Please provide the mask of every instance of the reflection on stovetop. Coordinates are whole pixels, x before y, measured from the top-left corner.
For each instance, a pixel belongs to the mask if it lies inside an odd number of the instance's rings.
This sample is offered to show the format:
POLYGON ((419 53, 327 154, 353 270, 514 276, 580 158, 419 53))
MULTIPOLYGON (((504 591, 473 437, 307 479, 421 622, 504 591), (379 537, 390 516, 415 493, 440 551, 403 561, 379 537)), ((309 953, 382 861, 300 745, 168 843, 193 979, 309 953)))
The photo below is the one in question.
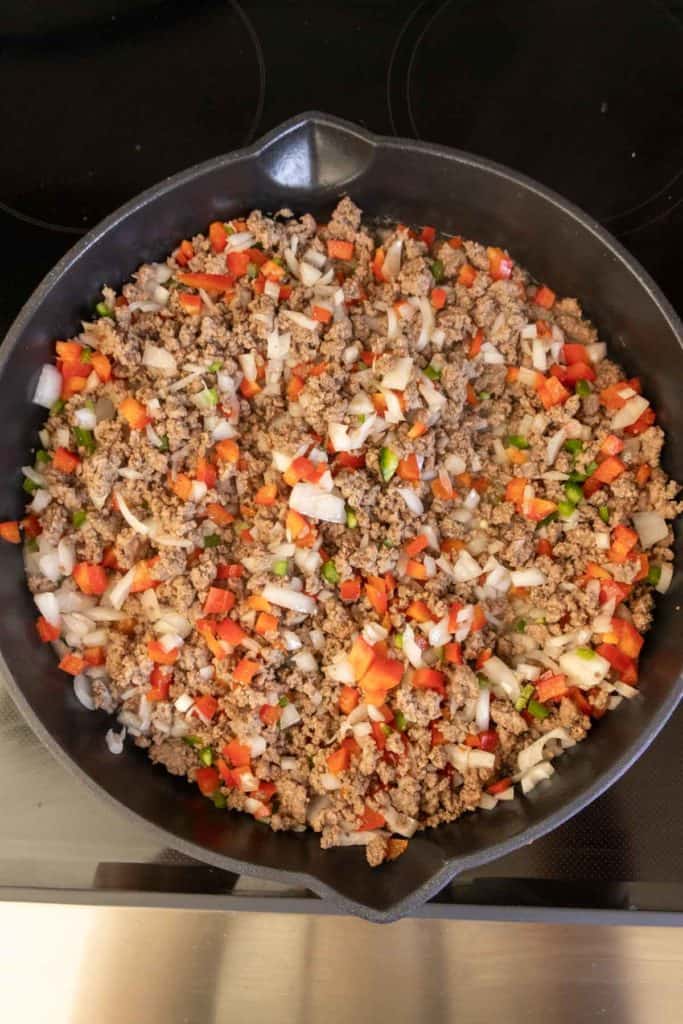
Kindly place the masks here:
MULTIPOLYGON (((370 130, 453 145, 509 164, 563 193, 603 221, 646 266, 678 309, 683 309, 679 251, 683 220, 683 138, 680 97, 680 64, 683 0, 646 5, 535 0, 515 7, 497 0, 485 5, 444 0, 380 0, 325 4, 222 0, 93 0, 64 0, 58 7, 28 0, 0 13, 0 77, 6 145, 0 167, 0 219, 4 273, 0 275, 0 332, 7 327, 40 279, 84 231, 133 194, 186 166, 246 144, 290 116, 313 107, 357 122, 370 130)), ((102 892, 285 893, 283 888, 220 872, 161 847, 153 835, 117 814, 58 766, 21 721, 0 685, 0 891, 18 887, 102 892)), ((680 731, 681 711, 635 767, 603 797, 548 837, 449 886, 441 900, 559 905, 681 907, 680 731)))

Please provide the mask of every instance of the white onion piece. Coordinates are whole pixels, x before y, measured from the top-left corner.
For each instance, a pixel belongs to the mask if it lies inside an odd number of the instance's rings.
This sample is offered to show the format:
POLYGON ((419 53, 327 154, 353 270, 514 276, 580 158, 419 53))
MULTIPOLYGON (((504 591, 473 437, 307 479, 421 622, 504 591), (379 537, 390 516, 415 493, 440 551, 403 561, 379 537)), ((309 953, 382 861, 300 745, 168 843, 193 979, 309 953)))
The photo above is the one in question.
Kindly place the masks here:
POLYGON ((142 357, 142 362, 148 369, 157 370, 164 375, 170 376, 177 374, 177 363, 175 357, 164 348, 152 344, 147 342, 144 349, 142 357))
POLYGON ((318 664, 313 654, 307 650, 303 650, 293 656, 292 660, 296 666, 301 672, 308 673, 313 673, 318 672, 319 669, 318 664))
POLYGON ((399 274, 401 265, 401 258, 403 243, 402 239, 396 239, 388 248, 386 252, 384 261, 381 268, 382 275, 386 280, 390 280, 394 278, 399 274))
POLYGON ((56 628, 61 628, 61 619, 59 603, 57 597, 54 592, 47 592, 34 595, 34 601, 41 614, 50 624, 56 628))
POLYGON ((322 276, 321 270, 307 262, 301 261, 299 264, 299 274, 302 284, 306 287, 312 287, 319 281, 322 276))
POLYGON ((659 580, 655 587, 656 591, 663 594, 667 592, 671 584, 673 576, 673 568, 670 563, 666 563, 661 566, 661 572, 659 580))
POLYGON ((145 536, 149 533, 149 528, 134 515, 119 492, 115 492, 115 496, 117 501, 118 509, 123 517, 135 532, 145 536))
POLYGON ((603 342, 597 342, 586 345, 586 351, 589 358, 592 363, 597 363, 601 361, 606 357, 607 351, 607 345, 603 342))
POLYGON ((484 791, 479 799, 478 808, 486 810, 493 810, 497 805, 498 801, 497 797, 484 791))
POLYGON ((174 706, 181 713, 187 712, 193 706, 194 702, 193 698, 186 693, 185 693, 176 698, 174 706))
POLYGON ((90 680, 86 675, 80 674, 74 677, 73 684, 74 694, 83 707, 90 711, 94 711, 96 706, 92 694, 90 680))
POLYGON ((381 383, 382 387, 393 390, 401 391, 405 390, 409 383, 413 367, 413 362, 412 358, 406 357, 397 357, 391 363, 384 373, 381 383))
POLYGON ((632 699, 639 695, 639 691, 635 688, 621 681, 614 682, 614 688, 623 698, 632 699))
POLYGON ((509 801, 515 798, 514 786, 512 785, 506 789, 496 794, 496 799, 499 801, 509 801))
POLYGON ((29 507, 32 512, 36 514, 42 513, 50 503, 52 499, 52 497, 49 491, 45 489, 39 489, 36 493, 29 507))
POLYGON ((567 432, 565 428, 561 428, 548 439, 546 449, 545 461, 548 466, 553 465, 567 437, 567 432))
POLYGON ((267 336, 267 355, 269 359, 280 359, 284 358, 289 354, 291 339, 291 334, 288 332, 280 334, 276 329, 267 336))
POLYGON ((403 652, 412 666, 415 668, 423 667, 424 663, 423 661, 422 650, 416 642, 413 626, 409 624, 405 628, 403 634, 403 652))
POLYGON ((530 791, 540 782, 551 777, 554 772, 554 766, 548 761, 541 761, 530 768, 523 774, 520 781, 521 785, 522 793, 526 795, 530 791))
POLYGON ((628 399, 623 407, 616 412, 612 419, 612 430, 622 430, 636 422, 649 406, 649 401, 645 399, 640 395, 634 394, 634 396, 628 399))
POLYGON ((431 647, 442 647, 448 642, 451 634, 449 628, 449 615, 445 615, 442 619, 430 627, 428 634, 428 640, 431 647))
POLYGON ((458 582, 467 582, 476 579, 482 575, 482 569, 479 564, 465 548, 458 553, 458 557, 453 567, 453 575, 458 582))
POLYGON ((281 730, 287 729, 301 720, 301 717, 295 705, 290 702, 283 709, 282 714, 279 720, 279 725, 281 730))
POLYGON ((469 750, 467 768, 483 768, 488 769, 495 767, 495 754, 493 753, 477 749, 469 750))
POLYGON ((544 373, 547 369, 547 359, 545 346, 542 340, 535 337, 532 342, 532 364, 534 369, 544 373))
POLYGON ((314 549, 304 548, 296 548, 294 555, 294 562, 298 569, 306 575, 311 576, 315 574, 322 563, 322 559, 318 551, 314 549))
POLYGON ((541 570, 534 568, 518 570, 511 571, 510 575, 511 581, 513 586, 523 588, 541 586, 546 582, 546 578, 544 574, 541 570))
POLYGON ((345 501, 341 498, 313 484, 300 482, 294 486, 290 495, 289 506, 304 515, 315 519, 333 523, 344 524, 346 520, 345 501))
POLYGON ((411 838, 415 833, 418 827, 418 821, 404 813, 398 812, 390 803, 380 809, 385 819, 387 826, 391 832, 406 838, 411 838))
POLYGON ((303 614, 312 614, 316 609, 316 601, 311 597, 289 587, 280 586, 273 584, 266 584, 263 590, 263 597, 271 603, 303 614))
POLYGON ((476 705, 475 718, 477 729, 481 732, 488 730, 489 726, 490 704, 490 690, 487 686, 480 689, 476 705))
POLYGON ((51 364, 44 364, 41 369, 34 394, 33 398, 33 402, 45 408, 50 409, 59 398, 61 393, 62 385, 62 378, 61 374, 55 366, 51 364))
POLYGON ((435 413, 440 413, 447 403, 447 399, 445 395, 437 390, 431 380, 423 375, 420 379, 418 387, 430 410, 435 413))
POLYGON ((517 676, 514 671, 499 658, 494 655, 485 662, 481 667, 480 671, 495 685, 500 687, 511 701, 515 701, 519 696, 519 682, 517 676))
POLYGON ((541 737, 529 746, 520 751, 518 755, 518 768, 523 773, 543 760, 543 753, 545 745, 550 741, 555 739, 559 740, 564 749, 574 746, 575 742, 563 727, 556 727, 541 737))
POLYGON ((356 682, 354 670, 350 662, 347 658, 343 656, 324 668, 327 676, 337 682, 350 685, 356 682))
POLYGON ((492 365, 501 365, 505 363, 505 358, 498 348, 488 341, 483 343, 480 350, 483 358, 484 363, 492 365))
POLYGON ((385 628, 378 623, 370 621, 365 624, 362 631, 362 635, 366 642, 372 646, 386 639, 388 632, 385 628))
POLYGON ((371 415, 374 411, 374 406, 371 399, 366 393, 361 391, 350 400, 348 407, 348 412, 353 415, 371 415))
POLYGON ((134 580, 135 572, 135 568, 131 568, 109 591, 108 599, 114 609, 120 610, 128 597, 134 580))
POLYGON ((456 453, 451 453, 444 459, 444 467, 447 472, 454 475, 460 475, 466 471, 466 464, 464 459, 456 453))
POLYGON ((281 314, 296 324, 296 325, 312 332, 317 330, 321 323, 301 313, 288 309, 283 309, 281 314))
POLYGON ((73 542, 63 538, 59 542, 57 548, 59 562, 63 575, 67 576, 71 575, 75 564, 75 550, 73 542))
POLYGON ((97 419, 95 411, 88 408, 84 407, 77 410, 74 414, 74 418, 78 426, 86 430, 94 430, 97 424, 97 419))
POLYGON ((112 728, 108 730, 105 736, 106 745, 111 753, 117 755, 122 753, 123 749, 124 741, 126 734, 126 727, 123 727, 120 733, 115 733, 112 728))
POLYGON ((252 232, 246 231, 241 232, 236 232, 228 236, 226 252, 238 252, 252 247, 256 240, 255 236, 252 232))
POLYGON ((647 548, 667 538, 668 534, 668 528, 665 519, 659 514, 653 511, 647 511, 640 513, 634 513, 632 517, 633 523, 638 534, 642 547, 647 548))
MULTIPOLYGON (((434 313, 434 309, 430 301, 427 297, 420 297, 419 302, 419 306, 422 317, 422 322, 421 329, 416 344, 416 348, 421 351, 431 340, 435 324, 434 313)), ((503 360, 501 355, 501 362, 503 360)))
POLYGON ((39 557, 38 562, 41 573, 52 582, 58 582, 62 576, 57 549, 51 549, 39 557))
POLYGON ((422 501, 414 490, 406 485, 397 489, 399 493, 404 500, 407 507, 414 515, 422 515, 424 512, 424 506, 422 501))
POLYGON ((326 791, 331 792, 341 788, 341 782, 336 775, 328 772, 321 775, 320 780, 322 786, 326 791))
POLYGON ((215 441, 219 441, 232 438, 236 436, 237 432, 234 426, 227 420, 221 418, 212 430, 212 439, 215 441))
POLYGON ((255 357, 253 352, 239 354, 238 359, 245 378, 250 381, 256 380, 257 374, 257 369, 255 357))

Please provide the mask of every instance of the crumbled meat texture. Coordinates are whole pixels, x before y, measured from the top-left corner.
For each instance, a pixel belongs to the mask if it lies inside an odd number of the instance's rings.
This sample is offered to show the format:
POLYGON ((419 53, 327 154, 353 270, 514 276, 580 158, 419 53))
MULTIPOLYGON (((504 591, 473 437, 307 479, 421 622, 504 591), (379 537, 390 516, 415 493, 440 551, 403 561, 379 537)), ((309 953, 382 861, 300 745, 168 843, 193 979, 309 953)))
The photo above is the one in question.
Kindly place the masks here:
POLYGON ((325 225, 283 209, 272 217, 256 209, 244 220, 186 240, 163 265, 145 264, 121 291, 102 290, 110 314, 82 327, 85 389, 76 388, 45 424, 39 469, 50 498, 25 525, 28 586, 35 596, 59 590, 68 671, 88 673, 95 706, 118 715, 131 740, 171 773, 186 777, 217 805, 252 814, 278 830, 313 828, 325 848, 358 841, 372 867, 392 861, 408 848, 407 836, 477 809, 488 786, 518 773, 519 752, 556 727, 578 742, 608 708, 617 678, 635 686, 637 635, 649 629, 654 611, 653 584, 669 567, 678 489, 659 466, 665 436, 650 413, 625 430, 613 427, 613 414, 632 397, 613 388, 640 387, 596 348, 564 349, 601 340, 575 298, 552 297, 499 249, 395 225, 363 223, 359 207, 344 196, 325 225), (563 670, 563 656, 576 647, 599 648, 610 668, 597 686, 563 670), (650 510, 665 519, 668 533, 643 552, 632 516, 650 510), (171 355, 168 369, 147 366, 149 343, 171 355), (76 431, 84 408, 96 411, 93 433, 76 431), (490 689, 487 721, 482 724, 482 688, 490 689), (534 353, 548 364, 544 376, 532 370, 534 353), (294 485, 304 496, 294 513, 289 507, 294 485), (542 682, 552 676, 557 692, 545 698, 542 682), (542 717, 528 700, 546 701, 542 717))

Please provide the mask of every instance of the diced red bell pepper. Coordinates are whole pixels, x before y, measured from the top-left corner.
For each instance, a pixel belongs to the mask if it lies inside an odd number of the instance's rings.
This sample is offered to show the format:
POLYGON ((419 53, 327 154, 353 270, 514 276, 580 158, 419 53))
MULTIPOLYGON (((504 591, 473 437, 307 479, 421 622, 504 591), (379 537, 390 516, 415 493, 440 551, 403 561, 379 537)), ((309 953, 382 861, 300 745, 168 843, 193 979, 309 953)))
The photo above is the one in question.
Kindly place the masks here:
POLYGON ((426 567, 419 561, 412 559, 408 559, 405 570, 406 575, 412 578, 420 581, 424 581, 428 579, 428 575, 426 567))
POLYGON ((220 779, 218 771, 212 767, 202 767, 196 770, 195 780, 203 796, 210 797, 216 793, 220 787, 220 779))
POLYGON ((566 378, 566 382, 573 384, 581 380, 592 381, 596 380, 596 374, 593 368, 587 363, 576 362, 567 367, 566 378))
POLYGON ((44 643, 55 641, 59 638, 60 632, 59 628, 53 625, 41 615, 36 622, 36 628, 41 641, 44 643))
POLYGON ((612 530, 612 540, 609 552, 609 560, 616 564, 624 564, 628 559, 632 551, 638 543, 638 535, 635 530, 620 524, 612 530))
POLYGON ((431 741, 431 747, 442 745, 445 743, 445 738, 442 732, 436 723, 430 723, 431 741))
POLYGON ((505 500, 521 506, 523 499, 524 491, 528 483, 527 479, 523 477, 518 477, 510 480, 507 485, 505 493, 505 500))
POLYGON ((567 679, 566 675, 562 674, 551 674, 543 676, 536 681, 536 688, 537 700, 542 703, 550 700, 554 700, 566 696, 568 692, 567 679))
POLYGON ((329 773, 336 775, 348 769, 350 762, 350 752, 346 747, 341 747, 326 757, 327 765, 329 773))
POLYGON ((493 280, 502 280, 511 278, 513 267, 513 261, 502 249, 495 247, 488 247, 487 252, 489 263, 489 274, 493 280))
POLYGON ((397 471, 398 476, 403 480, 413 482, 419 481, 421 476, 419 464, 415 453, 411 453, 399 461, 397 471))
POLYGON ((611 483, 625 471, 626 467, 624 463, 616 456, 608 456, 604 461, 600 463, 592 475, 587 479, 597 481, 601 483, 611 483))
POLYGON ((150 659, 157 664, 166 665, 171 665, 175 663, 180 653, 178 647, 166 651, 158 640, 148 641, 147 652, 150 659))
POLYGON ((194 256, 194 250, 192 244, 189 240, 183 240, 178 248, 173 254, 176 261, 180 266, 186 266, 191 258, 194 256))
POLYGON ((267 725, 276 725, 280 718, 282 713, 282 708, 278 705, 263 704, 259 711, 259 717, 262 722, 267 725))
POLYGON ((265 506, 271 506, 275 504, 277 497, 277 484, 265 484, 258 489, 254 497, 255 504, 265 506))
MULTIPOLYGON (((235 519, 234 515, 217 502, 207 503, 206 510, 209 519, 217 525, 223 527, 231 524, 235 519)), ((219 580, 222 577, 218 576, 219 580)))
POLYGON ((210 489, 215 486, 217 478, 216 468, 203 456, 199 458, 195 475, 196 480, 202 482, 210 489))
POLYGON ((222 748, 222 754, 231 764, 234 767, 246 766, 250 764, 251 754, 250 746, 240 744, 235 738, 222 748))
POLYGON ((203 609, 204 614, 227 614, 233 607, 235 603, 235 596, 232 591, 214 587, 210 587, 203 609))
POLYGON ((339 707, 343 714, 347 715, 351 713, 358 705, 360 698, 358 690, 354 687, 345 684, 340 691, 339 702, 339 707))
POLYGON ((327 324, 331 322, 332 318, 332 312, 325 307, 317 305, 312 305, 312 319, 323 324, 327 324))
POLYGON ((218 442, 215 447, 216 455, 218 460, 234 464, 238 462, 240 455, 239 445, 233 439, 226 439, 218 442))
POLYGON ((353 258, 354 246, 353 242, 335 239, 328 239, 327 246, 328 256, 333 259, 350 260, 353 258))
POLYGON ((591 362, 585 345, 576 343, 564 343, 562 350, 564 360, 568 365, 579 364, 587 364, 591 362))
POLYGON ((470 341, 468 349, 468 358, 475 358, 481 350, 484 339, 483 329, 478 328, 470 341))
POLYGON ((435 240, 436 236, 436 230, 432 225, 423 227, 420 235, 420 239, 428 246, 432 246, 435 240))
POLYGON ((204 290, 207 292, 218 294, 233 291, 235 284, 235 280, 232 274, 195 273, 183 272, 179 272, 177 276, 178 281, 186 286, 204 290))
POLYGON ((359 577, 352 577, 341 582, 339 590, 341 599, 350 602, 356 601, 360 598, 361 592, 361 581, 359 577))
POLYGON ((358 831, 370 831, 383 828, 386 822, 383 815, 367 806, 365 806, 362 816, 358 825, 358 831))
POLYGON ((615 600, 615 608, 629 596, 632 587, 628 584, 609 579, 601 581, 599 598, 600 604, 604 604, 613 599, 615 600))
POLYGON ((101 382, 106 382, 111 379, 112 369, 111 363, 109 359, 105 354, 96 351, 92 353, 91 360, 92 366, 101 382))
POLYGON ((627 620, 615 617, 612 620, 611 626, 612 630, 618 637, 618 646, 623 652, 633 659, 637 659, 639 655, 644 642, 644 638, 634 626, 627 620))
POLYGON ((377 747, 380 751, 385 749, 387 735, 385 730, 387 729, 386 723, 372 720, 371 725, 372 733, 377 747))
POLYGON ((477 276, 477 271, 474 267, 467 263, 464 263, 460 268, 457 279, 459 284, 463 285, 465 287, 470 288, 473 284, 477 276))
POLYGON ((87 595, 101 595, 106 589, 108 585, 108 580, 106 572, 101 565, 97 565, 85 562, 75 564, 72 575, 74 580, 83 593, 87 595))
POLYGON ((463 664, 463 658, 461 644, 457 642, 448 642, 444 648, 444 657, 446 662, 450 664, 461 665, 463 664))
POLYGON ((613 434, 609 434, 604 440, 599 450, 599 454, 606 457, 619 455, 624 447, 624 443, 620 438, 613 434))
POLYGON ((203 695, 195 700, 194 708, 203 718, 209 721, 213 719, 218 709, 218 702, 212 695, 203 695))
POLYGON ((364 676, 370 667, 375 657, 375 653, 372 647, 367 643, 363 637, 359 635, 355 639, 349 655, 349 660, 351 664, 355 679, 358 681, 364 676))
POLYGON ((570 397, 570 393, 556 377, 552 376, 546 378, 539 374, 541 379, 537 385, 537 391, 543 405, 546 409, 565 402, 570 397))
POLYGON ((427 667, 415 669, 412 678, 412 685, 418 689, 434 690, 441 694, 445 694, 445 676, 443 672, 427 667))
POLYGON ((473 611, 473 615, 470 627, 470 632, 474 633, 483 629, 489 624, 484 609, 481 604, 476 604, 473 611))
POLYGON ((544 499, 534 498, 529 501, 524 513, 525 517, 530 520, 535 522, 539 522, 557 510, 557 506, 554 502, 544 499))
POLYGON ((242 658, 234 668, 232 674, 236 682, 247 685, 251 684, 254 677, 263 667, 260 662, 253 661, 247 658, 242 658))
POLYGON ((406 610, 406 616, 411 619, 420 623, 429 621, 433 619, 432 613, 424 601, 412 601, 406 610))
POLYGON ((537 543, 536 550, 537 555, 541 556, 552 557, 553 553, 553 548, 549 540, 545 538, 541 538, 537 543))
POLYGON ((377 614, 382 616, 386 613, 388 606, 388 598, 385 590, 368 581, 365 588, 366 597, 377 614))
POLYGON ((7 542, 14 544, 18 544, 21 543, 21 539, 18 521, 6 521, 1 523, 0 524, 0 537, 7 542))
POLYGON ((556 294, 551 289, 544 285, 541 285, 537 290, 533 300, 534 304, 543 308, 550 309, 554 305, 556 298, 556 294))
POLYGON ((61 660, 58 667, 63 671, 71 675, 76 676, 82 673, 87 666, 87 664, 84 658, 72 652, 68 652, 61 660))
POLYGON ((438 310, 443 309, 446 303, 447 294, 444 288, 437 287, 432 289, 430 297, 431 303, 434 308, 438 310))
POLYGON ((62 447, 58 447, 55 452, 52 461, 53 467, 60 472, 69 474, 73 473, 80 463, 80 459, 77 455, 62 447))
POLYGON ((635 661, 627 655, 618 647, 612 644, 601 644, 596 649, 597 653, 608 661, 610 664, 620 675, 625 672, 630 673, 635 666, 635 661))
POLYGON ((187 314, 193 316, 197 316, 201 315, 202 305, 201 295, 187 292, 180 292, 178 295, 178 301, 183 311, 187 314))
POLYGON ((105 664, 105 652, 103 647, 99 646, 84 647, 83 656, 89 667, 97 667, 105 664))
POLYGON ((380 655, 376 655, 371 664, 360 681, 361 688, 367 691, 387 691, 399 685, 403 676, 404 668, 403 663, 394 659, 380 655))
POLYGON ((641 415, 635 423, 625 428, 625 433, 631 436, 638 436, 650 427, 654 425, 656 418, 654 410, 649 406, 641 415))
POLYGON ((494 729, 490 729, 479 732, 479 746, 482 751, 493 752, 499 747, 499 739, 497 731, 494 729))
POLYGON ((213 221, 209 227, 209 240, 213 251, 217 253, 223 252, 226 246, 228 235, 225 227, 223 223, 219 221, 213 221))
POLYGON ((142 429, 150 422, 150 418, 144 405, 137 400, 131 397, 127 397, 118 405, 118 411, 132 429, 142 429))
POLYGON ((486 787, 486 792, 494 796, 508 789, 512 784, 513 786, 512 778, 508 777, 499 780, 486 787))

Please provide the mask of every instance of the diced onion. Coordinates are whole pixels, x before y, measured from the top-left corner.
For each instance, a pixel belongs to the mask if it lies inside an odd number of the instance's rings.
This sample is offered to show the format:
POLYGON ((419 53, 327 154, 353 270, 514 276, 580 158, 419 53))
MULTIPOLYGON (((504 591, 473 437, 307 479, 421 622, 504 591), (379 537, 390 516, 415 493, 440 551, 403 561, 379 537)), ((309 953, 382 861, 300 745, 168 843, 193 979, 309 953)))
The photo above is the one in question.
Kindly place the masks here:
POLYGON ((388 632, 385 628, 378 623, 370 621, 365 624, 362 631, 362 635, 366 642, 372 646, 386 639, 388 632))
POLYGON ((587 354, 591 362, 595 364, 601 361, 606 357, 607 347, 604 342, 590 343, 586 347, 587 354))
POLYGON ((118 509, 123 517, 135 532, 145 536, 149 534, 149 528, 143 523, 133 514, 125 501, 119 492, 115 492, 115 496, 117 501, 118 509))
POLYGON ((325 668, 326 675, 335 681, 345 684, 352 684, 356 681, 354 669, 350 662, 347 658, 343 657, 338 660, 336 660, 325 668))
POLYGON ((539 782, 549 778, 554 774, 554 766, 548 761, 541 761, 530 768, 523 774, 520 781, 522 791, 525 795, 535 787, 539 782))
POLYGON ((668 534, 668 528, 665 519, 659 514, 653 511, 647 511, 640 513, 634 513, 632 517, 633 523, 638 534, 642 547, 647 548, 667 538, 668 534))
POLYGON ((544 373, 547 369, 547 362, 546 349, 542 339, 534 338, 532 342, 532 364, 534 369, 544 373))
POLYGON ((485 662, 481 667, 480 671, 496 686, 500 687, 510 700, 515 701, 519 696, 519 682, 516 673, 506 664, 501 659, 494 655, 485 662))
POLYGON ((288 587, 280 586, 273 584, 266 584, 263 589, 263 596, 266 600, 279 607, 283 607, 304 614, 312 614, 316 609, 316 601, 310 596, 288 587))
POLYGON ((97 424, 97 419, 95 411, 86 407, 76 410, 74 417, 76 424, 81 428, 87 430, 94 430, 97 424))
POLYGON ((307 673, 305 672, 313 673, 318 672, 319 668, 318 664, 313 654, 307 650, 303 650, 293 656, 292 660, 298 669, 302 672, 307 673))
POLYGON ((404 628, 403 637, 403 652, 412 666, 416 669, 424 666, 422 654, 422 650, 416 642, 413 627, 409 624, 404 628))
POLYGON ((310 331, 315 331, 320 326, 320 322, 313 319, 299 312, 288 309, 283 309, 281 314, 298 326, 310 331))
POLYGON ((469 750, 467 768, 482 768, 486 769, 495 767, 495 754, 491 752, 475 749, 469 750))
POLYGON ((485 810, 491 810, 496 807, 498 802, 497 797, 484 791, 479 800, 478 807, 485 810))
POLYGON ((428 634, 428 640, 431 647, 441 647, 447 643, 450 638, 449 621, 449 615, 445 615, 442 619, 430 627, 428 634))
POLYGON ((301 719, 299 712, 294 704, 290 702, 283 709, 279 722, 280 729, 282 730, 286 729, 299 722, 301 719))
POLYGON ((404 813, 399 812, 390 804, 382 807, 381 811, 385 819, 387 825, 391 832, 406 838, 411 838, 415 833, 418 827, 418 821, 404 813))
POLYGON ((135 572, 135 568, 132 568, 115 584, 109 592, 108 598, 113 608, 120 610, 128 597, 134 580, 135 572))
POLYGON ((255 236, 252 232, 246 231, 241 232, 236 232, 228 236, 227 243, 227 252, 239 252, 251 248, 256 240, 255 236))
POLYGON ((177 363, 175 357, 165 349, 147 342, 143 351, 142 362, 147 368, 160 371, 163 375, 171 376, 177 374, 177 363))
POLYGON ((36 491, 33 500, 30 505, 30 509, 34 514, 39 514, 45 510, 50 503, 52 499, 50 492, 45 489, 40 489, 36 491))
POLYGON ((541 586, 546 582, 546 578, 544 574, 541 570, 534 568, 518 570, 511 571, 510 575, 511 581, 513 586, 523 588, 541 586))
POLYGON ((403 241, 397 238, 388 248, 381 269, 382 276, 387 280, 395 278, 400 272, 403 241))
POLYGON ((504 365, 505 359, 503 355, 496 346, 489 342, 484 342, 481 347, 481 352, 484 363, 492 365, 504 365))
POLYGON ((54 592, 47 592, 34 595, 34 601, 41 614, 50 624, 56 628, 61 628, 61 618, 59 604, 57 597, 54 592))
POLYGON ((345 501, 341 498, 313 484, 300 482, 294 486, 290 495, 289 504, 291 508, 310 518, 343 525, 346 521, 345 501))
POLYGON ((105 736, 106 745, 111 753, 117 755, 122 753, 126 734, 126 729, 124 726, 120 733, 115 733, 113 729, 108 730, 105 736))
POLYGON ((399 357, 394 359, 384 373, 381 383, 382 387, 393 390, 402 391, 406 389, 410 380, 413 366, 413 362, 412 358, 406 357, 399 357))
POLYGON ((459 553, 456 561, 453 567, 453 574, 456 580, 463 583, 476 579, 482 575, 482 570, 479 564, 466 549, 462 549, 459 553))
POLYGON ((50 409, 59 398, 61 393, 62 385, 62 376, 58 369, 52 364, 44 364, 41 370, 33 397, 33 402, 45 408, 50 409))
POLYGON ((490 700, 490 690, 487 686, 480 689, 476 705, 475 718, 477 729, 481 732, 488 730, 489 726, 490 700))
POLYGON ((39 557, 38 562, 40 568, 40 572, 48 579, 52 582, 58 582, 62 575, 60 566, 58 553, 56 549, 51 549, 39 557))
POLYGON ((658 592, 663 594, 667 592, 671 584, 673 576, 673 568, 670 563, 666 563, 661 566, 661 571, 660 578, 655 588, 658 592))
POLYGON ((635 395, 627 400, 623 407, 616 412, 612 420, 612 429, 617 430, 621 430, 635 423, 646 410, 649 406, 649 402, 640 395, 635 395))
POLYGON ((556 727, 519 752, 518 757, 518 768, 523 773, 543 760, 543 753, 545 745, 550 741, 555 739, 559 740, 563 748, 568 748, 574 746, 575 742, 563 727, 556 727))
POLYGON ((90 711, 95 710, 95 703, 92 694, 90 680, 86 675, 81 674, 74 676, 73 685, 74 694, 83 707, 90 711))
POLYGON ((286 357, 290 351, 291 336, 290 332, 280 333, 276 330, 268 334, 267 343, 267 355, 269 359, 281 359, 286 357))
POLYGON ((320 780, 323 789, 329 792, 337 790, 341 788, 341 782, 337 776, 331 773, 327 772, 321 775, 320 780))
POLYGON ((421 329, 416 344, 416 348, 421 351, 431 340, 435 324, 434 313, 434 309, 429 299, 423 296, 419 300, 419 306, 422 317, 422 322, 421 329))

